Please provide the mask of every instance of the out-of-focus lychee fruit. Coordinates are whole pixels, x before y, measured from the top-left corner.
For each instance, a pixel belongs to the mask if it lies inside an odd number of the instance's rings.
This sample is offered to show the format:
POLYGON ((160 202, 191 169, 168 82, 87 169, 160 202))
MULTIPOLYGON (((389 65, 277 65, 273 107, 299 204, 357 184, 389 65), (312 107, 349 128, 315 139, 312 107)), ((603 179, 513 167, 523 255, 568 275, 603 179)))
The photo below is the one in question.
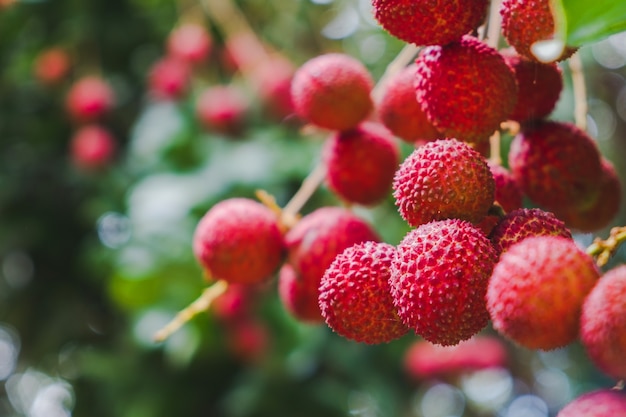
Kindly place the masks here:
POLYGON ((249 314, 252 301, 252 285, 239 284, 233 283, 234 284, 229 284, 225 292, 213 300, 211 307, 214 315, 223 321, 230 322, 243 318, 249 314))
POLYGON ((560 236, 571 239, 572 237, 571 233, 563 221, 557 218, 553 213, 537 208, 521 208, 507 213, 498 223, 494 228, 489 236, 492 243, 498 254, 505 252, 510 246, 526 238, 534 236, 560 236))
POLYGON ((377 112, 382 123, 397 137, 409 143, 415 143, 419 141, 426 142, 442 137, 441 133, 433 126, 426 116, 417 100, 415 90, 416 67, 414 63, 393 76, 384 87, 384 91, 377 105, 377 112))
POLYGON ((69 73, 71 62, 68 52, 62 48, 54 47, 45 50, 39 53, 36 58, 33 69, 35 77, 44 84, 55 84, 63 80, 69 73))
POLYGON ((299 321, 310 324, 317 324, 325 322, 320 311, 318 299, 319 295, 319 282, 313 277, 306 276, 306 280, 287 262, 280 268, 278 280, 278 292, 281 302, 288 313, 299 321))
POLYGON ((470 36, 464 36, 461 40, 444 46, 432 46, 424 49, 416 60, 417 73, 415 85, 417 99, 431 123, 447 137, 453 137, 468 142, 485 142, 491 135, 509 116, 515 105, 518 89, 514 73, 497 50, 470 36))
POLYGON ((268 351, 270 343, 270 334, 266 324, 259 320, 248 317, 229 323, 226 330, 227 344, 231 352, 235 357, 244 362, 253 364, 259 362, 268 351))
POLYGON ((426 144, 414 150, 404 161, 396 172, 393 184, 394 196, 401 216, 413 227, 435 220, 450 218, 457 218, 476 223, 482 220, 494 202, 495 185, 494 178, 484 157, 466 143, 453 139, 441 139, 426 144))
POLYGON ((626 395, 622 390, 600 389, 598 390, 586 393, 578 397, 566 405, 557 415, 557 417, 613 417, 626 415, 626 395))
POLYGON ((369 241, 349 247, 337 256, 323 275, 320 286, 319 302, 322 315, 328 326, 338 334, 348 339, 369 344, 376 344, 389 342, 403 336, 409 330, 402 322, 398 316, 391 296, 389 282, 391 264, 395 256, 396 248, 390 244, 369 241))
POLYGON ((370 93, 373 87, 373 79, 365 66, 358 60, 348 55, 339 53, 327 53, 311 59, 298 68, 293 78, 291 88, 291 94, 295 111, 302 119, 320 127, 333 130, 345 130, 353 128, 367 117, 373 109, 373 103, 370 93))
POLYGON ((267 280, 278 268, 283 260, 285 245, 276 214, 262 204, 248 198, 230 198, 214 205, 202 218, 197 225, 193 239, 193 252, 199 262, 206 271, 210 279, 223 280, 232 283, 254 284, 267 280))
POLYGON ((399 149, 391 133, 382 125, 371 122, 364 122, 352 130, 336 132, 328 138, 324 148, 324 159, 327 170, 327 181, 329 188, 344 200, 348 202, 364 205, 372 205, 379 202, 391 194, 391 189, 394 176, 399 164, 399 149))
POLYGON ((178 59, 170 57, 163 57, 154 63, 149 71, 148 80, 148 85, 150 93, 157 99, 163 99, 176 100, 182 97, 187 92, 191 77, 191 72, 188 64, 178 59))
POLYGON ((207 130, 218 132, 228 135, 236 135, 241 133, 244 128, 248 110, 250 106, 248 97, 239 89, 232 85, 216 85, 207 88, 201 93, 197 100, 196 107, 196 113, 199 120, 207 130))
POLYGON ((599 278, 599 272, 592 257, 580 249, 573 240, 559 236, 536 236, 527 238, 511 246, 501 256, 493 271, 487 291, 487 305, 494 328, 501 334, 520 345, 530 349, 550 350, 565 346, 572 342, 578 337, 582 303, 599 278))
POLYGON ((473 336, 486 326, 489 318, 485 303, 485 295, 489 278, 496 260, 496 254, 490 242, 481 231, 468 222, 456 219, 449 219, 424 224, 409 232, 397 246, 397 254, 392 265, 390 281, 393 299, 403 323, 430 342, 442 345, 454 345, 473 336))
POLYGON ((205 62, 208 57, 212 47, 212 39, 204 26, 198 24, 184 23, 171 31, 167 40, 167 46, 168 54, 190 64, 195 65, 205 62))
POLYGON ((112 109, 115 100, 113 90, 107 82, 98 76, 85 76, 76 81, 70 88, 66 97, 66 107, 69 114, 75 121, 84 122, 94 121, 100 118, 112 109))
POLYGON ((117 149, 117 142, 109 130, 99 125, 91 124, 80 127, 72 137, 70 147, 71 156, 72 160, 77 167, 84 169, 100 169, 109 165, 114 157, 117 149))
POLYGON ((581 321, 581 340, 591 360, 597 367, 608 375, 619 380, 626 379, 626 322, 626 265, 621 265, 610 270, 603 275, 588 296, 583 306, 581 321))
POLYGON ((521 189, 516 182, 510 171, 501 165, 495 164, 488 161, 489 166, 495 182, 495 200, 502 208, 506 212, 521 208, 523 203, 523 194, 521 189))
POLYGON ((282 120, 293 115, 294 109, 291 93, 291 85, 296 68, 289 60, 282 56, 272 56, 269 60, 264 60, 254 67, 250 74, 262 104, 266 113, 278 120, 282 120))
POLYGON ((456 40, 480 26, 486 16, 488 2, 484 0, 454 0, 442 2, 435 2, 404 0, 372 0, 373 12, 375 18, 385 30, 398 39, 417 45, 444 45, 456 40))

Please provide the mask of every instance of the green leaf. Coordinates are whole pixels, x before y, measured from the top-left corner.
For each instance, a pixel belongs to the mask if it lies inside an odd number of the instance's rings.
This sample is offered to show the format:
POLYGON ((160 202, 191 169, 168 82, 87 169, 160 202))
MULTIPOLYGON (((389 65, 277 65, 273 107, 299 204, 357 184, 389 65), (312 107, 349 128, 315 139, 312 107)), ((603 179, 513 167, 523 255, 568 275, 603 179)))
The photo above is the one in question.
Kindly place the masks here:
POLYGON ((606 38, 613 34, 626 30, 626 1, 616 0, 551 0, 556 19, 556 31, 557 37, 564 40, 566 45, 577 47, 597 42, 606 38))

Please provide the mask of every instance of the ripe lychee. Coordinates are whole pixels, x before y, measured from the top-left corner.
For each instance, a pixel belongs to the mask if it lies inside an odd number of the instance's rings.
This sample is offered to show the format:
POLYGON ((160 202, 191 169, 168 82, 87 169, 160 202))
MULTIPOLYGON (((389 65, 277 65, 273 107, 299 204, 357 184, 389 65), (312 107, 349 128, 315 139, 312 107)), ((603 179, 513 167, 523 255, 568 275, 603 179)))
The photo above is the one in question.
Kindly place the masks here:
POLYGON ((418 141, 427 142, 443 136, 429 121, 416 98, 415 88, 416 66, 412 64, 395 74, 384 87, 384 91, 377 105, 377 112, 381 121, 394 135, 407 142, 414 143, 418 141))
POLYGON ((560 236, 571 239, 572 237, 571 233, 563 221, 557 218, 553 213, 537 208, 521 208, 508 213, 499 221, 490 234, 489 237, 498 254, 505 252, 512 245, 526 238, 533 236, 545 236, 547 235, 560 236))
POLYGON ((506 213, 522 207, 523 201, 523 195, 522 191, 516 182, 510 171, 501 165, 487 161, 495 182, 495 200, 502 208, 506 213))
POLYGON ((324 160, 327 170, 326 178, 329 188, 345 201, 363 205, 374 205, 390 195, 395 172, 399 164, 399 148, 392 135, 384 126, 371 122, 364 122, 352 130, 336 132, 328 138, 324 148, 324 160))
POLYGON ((600 389, 595 391, 589 392, 580 396, 569 403, 557 414, 557 417, 614 417, 626 415, 626 395, 623 391, 607 389, 600 389))
POLYGON ((149 91, 158 99, 168 99, 175 100, 180 98, 187 92, 191 77, 191 72, 188 64, 178 59, 170 57, 164 57, 155 62, 150 69, 148 76, 148 83, 149 91))
POLYGON ((619 380, 626 379, 626 322, 626 265, 621 265, 606 272, 590 293, 584 303, 581 318, 581 340, 591 360, 597 367, 608 375, 619 380))
POLYGON ((461 40, 444 46, 434 46, 424 49, 416 60, 417 72, 415 84, 417 99, 428 118, 435 127, 446 136, 469 142, 484 142, 500 127, 500 123, 506 120, 515 106, 518 89, 514 73, 497 51, 475 38, 465 35, 461 40))
POLYGON ((254 67, 250 74, 264 109, 268 115, 281 121, 293 115, 294 109, 291 93, 291 84, 296 70, 293 64, 285 57, 281 55, 277 55, 264 60, 254 67))
POLYGON ((111 110, 115 100, 113 91, 109 84, 103 79, 97 76, 85 76, 76 81, 70 88, 66 97, 66 107, 69 114, 75 121, 84 122, 95 121, 111 110))
POLYGON ((394 195, 400 214, 413 227, 435 220, 450 218, 457 218, 477 223, 486 215, 494 200, 495 182, 485 158, 465 143, 454 139, 441 139, 426 144, 414 150, 404 161, 396 172, 393 184, 394 195))
POLYGON ((487 325, 488 317, 485 302, 485 295, 489 278, 496 260, 496 254, 490 242, 481 231, 468 222, 456 219, 449 219, 424 224, 409 232, 397 247, 397 255, 392 264, 390 281, 391 293, 403 323, 430 342, 442 345, 454 345, 471 337, 487 325))
POLYGON ((211 279, 222 280, 235 283, 252 284, 264 281, 270 277, 278 268, 283 259, 285 245, 282 234, 279 228, 277 216, 268 208, 253 200, 245 198, 230 198, 214 205, 202 218, 197 225, 193 239, 193 248, 194 254, 211 279))
POLYGON ((480 26, 486 16, 488 1, 484 0, 456 0, 441 2, 413 1, 405 0, 372 0, 373 12, 375 18, 385 30, 398 39, 417 45, 444 45, 456 40, 480 26))
POLYGON ((395 256, 396 248, 389 244, 369 241, 349 247, 339 254, 330 265, 321 279, 319 301, 321 312, 328 326, 340 335, 348 339, 369 344, 385 343, 403 336, 409 330, 401 321, 397 314, 390 291, 389 281, 391 264, 395 256))
POLYGON ((368 116, 373 109, 373 103, 370 93, 373 87, 373 80, 367 69, 360 61, 348 55, 339 53, 328 53, 313 58, 306 62, 296 71, 291 84, 291 95, 296 113, 304 120, 320 127, 335 130, 346 130, 354 127, 368 116))
POLYGON ((550 350, 565 346, 575 340, 578 336, 581 310, 584 299, 591 290, 599 277, 599 272, 592 257, 579 248, 573 240, 559 236, 536 236, 527 238, 511 246, 501 256, 493 271, 489 284, 486 299, 489 312, 495 330, 520 345, 530 349, 550 350))
POLYGON ((286 311, 292 316, 298 320, 305 323, 314 324, 323 323, 324 321, 320 311, 318 299, 319 295, 319 281, 309 276, 305 281, 300 274, 296 272, 293 266, 286 262, 279 270, 278 285, 278 295, 286 311))
POLYGON ((98 169, 103 168, 109 165, 115 155, 117 148, 117 143, 110 131, 100 125, 90 124, 79 128, 72 137, 70 147, 71 156, 72 160, 77 167, 85 169, 98 169))
POLYGON ((596 201, 599 190, 598 185, 602 176, 601 159, 597 146, 589 135, 571 123, 543 120, 524 126, 512 141, 508 156, 511 173, 526 195, 536 204, 551 211, 564 207, 576 207, 583 209, 596 201))
POLYGON ((58 47, 53 47, 40 52, 37 56, 33 67, 34 74, 39 81, 46 84, 54 84, 59 82, 65 78, 68 74, 71 66, 71 61, 67 51, 58 47))
POLYGON ((186 23, 179 26, 171 31, 167 40, 167 48, 169 55, 174 57, 187 63, 195 65, 203 63, 208 57, 212 47, 212 39, 204 26, 198 24, 186 23))
POLYGON ((199 96, 196 103, 196 113, 198 118, 201 123, 207 130, 222 133, 228 135, 236 135, 240 134, 245 126, 246 117, 250 105, 248 97, 239 89, 233 85, 214 85, 203 90, 199 96))

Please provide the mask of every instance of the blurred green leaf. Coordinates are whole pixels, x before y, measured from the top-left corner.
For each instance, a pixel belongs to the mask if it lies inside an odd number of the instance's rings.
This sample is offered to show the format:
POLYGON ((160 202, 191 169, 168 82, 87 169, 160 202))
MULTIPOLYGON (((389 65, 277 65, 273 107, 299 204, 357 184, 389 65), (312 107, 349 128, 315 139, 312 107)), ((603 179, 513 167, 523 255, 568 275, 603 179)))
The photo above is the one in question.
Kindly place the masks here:
POLYGON ((564 40, 566 45, 577 47, 597 42, 613 34, 626 30, 626 2, 617 0, 599 0, 595 1, 583 0, 551 0, 556 16, 557 25, 556 32, 564 40))

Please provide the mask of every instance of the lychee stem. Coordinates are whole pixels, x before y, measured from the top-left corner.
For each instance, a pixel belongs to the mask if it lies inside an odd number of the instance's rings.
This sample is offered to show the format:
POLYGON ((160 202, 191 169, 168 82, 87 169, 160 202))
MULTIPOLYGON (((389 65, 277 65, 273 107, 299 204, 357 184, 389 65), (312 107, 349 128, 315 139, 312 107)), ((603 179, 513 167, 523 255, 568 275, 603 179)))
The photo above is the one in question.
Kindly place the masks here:
POLYGON ((153 338, 155 342, 161 342, 165 340, 186 323, 198 314, 208 310, 208 309, 214 300, 225 292, 228 286, 227 282, 223 280, 220 280, 204 290, 199 298, 198 298, 181 311, 166 325, 158 331, 155 334, 153 338))
POLYGON ((502 165, 501 150, 501 136, 499 131, 495 131, 493 135, 489 138, 490 144, 490 158, 489 158, 491 162, 497 165, 502 165))
POLYGON ((574 96, 574 111, 575 125, 585 132, 587 128, 587 111, 588 113, 586 86, 584 77, 582 61, 578 52, 570 57, 568 61, 572 79, 572 88, 574 96))
POLYGON ((626 242, 626 226, 621 226, 612 228, 608 237, 605 241, 597 237, 594 241, 587 249, 587 253, 592 256, 596 257, 596 264, 600 267, 604 266, 615 252, 621 243, 626 242))
POLYGON ((398 54, 387 66, 383 74, 375 86, 372 91, 372 98, 375 102, 379 102, 385 90, 386 85, 389 79, 391 78, 405 67, 410 64, 419 52, 420 48, 412 44, 406 44, 398 54))
POLYGON ((502 0, 491 0, 488 20, 487 35, 486 44, 492 47, 497 49, 501 27, 500 4, 502 0))
POLYGON ((625 389, 626 384, 624 380, 619 380, 616 384, 616 385, 611 389, 617 391, 621 391, 625 389))
POLYGON ((282 211, 281 222, 284 226, 291 227, 296 223, 298 213, 314 193, 326 177, 326 166, 321 161, 308 175, 303 181, 299 189, 285 206, 282 211))

